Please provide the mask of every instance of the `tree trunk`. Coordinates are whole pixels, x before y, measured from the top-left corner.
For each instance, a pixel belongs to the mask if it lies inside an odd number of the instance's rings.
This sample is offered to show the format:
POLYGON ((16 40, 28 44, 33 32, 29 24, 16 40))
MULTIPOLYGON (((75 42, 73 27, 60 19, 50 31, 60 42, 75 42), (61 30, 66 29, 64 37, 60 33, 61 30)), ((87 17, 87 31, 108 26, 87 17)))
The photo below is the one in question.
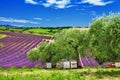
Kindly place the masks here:
POLYGON ((75 49, 75 53, 77 58, 77 65, 79 68, 79 54, 77 46, 76 48, 73 49, 75 49))

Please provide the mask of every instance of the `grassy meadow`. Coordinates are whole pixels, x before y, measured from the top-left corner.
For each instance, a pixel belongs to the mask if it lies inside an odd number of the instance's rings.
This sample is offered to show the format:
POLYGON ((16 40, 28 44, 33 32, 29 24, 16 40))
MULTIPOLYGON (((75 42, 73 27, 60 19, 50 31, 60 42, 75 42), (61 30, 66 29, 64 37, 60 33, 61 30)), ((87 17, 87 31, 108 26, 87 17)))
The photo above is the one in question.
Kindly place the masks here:
POLYGON ((47 69, 33 68, 29 69, 27 68, 15 69, 17 68, 5 69, 0 69, 0 80, 119 80, 120 78, 120 68, 115 68, 117 69, 113 68, 93 68, 85 67, 87 68, 77 69, 61 69, 63 70, 59 69, 47 69))
POLYGON ((59 31, 59 29, 45 29, 40 28, 36 29, 30 29, 23 31, 28 33, 29 32, 30 32, 38 34, 53 34, 59 31))

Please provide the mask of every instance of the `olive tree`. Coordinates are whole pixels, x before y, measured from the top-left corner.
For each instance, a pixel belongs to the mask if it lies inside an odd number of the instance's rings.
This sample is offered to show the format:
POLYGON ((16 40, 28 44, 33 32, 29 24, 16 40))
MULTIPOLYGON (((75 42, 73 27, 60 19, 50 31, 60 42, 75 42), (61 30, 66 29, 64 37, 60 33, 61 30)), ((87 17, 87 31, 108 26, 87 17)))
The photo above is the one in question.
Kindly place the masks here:
POLYGON ((70 58, 74 58, 72 57, 77 58, 77 61, 79 61, 79 56, 80 54, 85 55, 87 54, 86 50, 88 47, 88 37, 87 39, 88 35, 87 37, 88 33, 88 30, 83 31, 85 30, 75 29, 65 29, 67 30, 62 30, 61 32, 55 35, 54 40, 56 41, 56 45, 60 46, 57 48, 61 50, 61 52, 59 53, 66 54, 67 57, 70 58))
POLYGON ((91 36, 90 43, 92 50, 94 54, 99 61, 99 62, 103 63, 101 62, 108 61, 113 61, 120 60, 120 53, 119 55, 120 51, 120 13, 117 13, 113 14, 108 15, 110 16, 105 16, 105 15, 94 20, 92 24, 90 26, 89 36, 91 36))
POLYGON ((74 58, 78 60, 79 56, 79 54, 86 55, 86 51, 88 44, 87 36, 88 32, 87 30, 85 31, 78 29, 66 29, 64 30, 63 30, 60 32, 54 35, 53 40, 51 42, 47 43, 44 42, 40 44, 40 46, 36 49, 38 50, 34 50, 34 49, 29 52, 28 54, 29 58, 33 59, 33 61, 36 57, 36 59, 39 58, 44 61, 52 61, 56 62, 61 59, 66 58, 74 58))
MULTIPOLYGON (((55 59, 57 53, 57 49, 56 51, 57 45, 56 47, 55 43, 53 39, 52 41, 48 43, 49 42, 41 42, 41 43, 38 47, 34 48, 27 53, 29 58, 30 58, 31 61, 36 61, 34 60, 39 59, 43 61, 43 62, 47 62, 56 61, 56 57, 55 59)), ((59 58, 59 57, 58 56, 58 58, 59 58)))

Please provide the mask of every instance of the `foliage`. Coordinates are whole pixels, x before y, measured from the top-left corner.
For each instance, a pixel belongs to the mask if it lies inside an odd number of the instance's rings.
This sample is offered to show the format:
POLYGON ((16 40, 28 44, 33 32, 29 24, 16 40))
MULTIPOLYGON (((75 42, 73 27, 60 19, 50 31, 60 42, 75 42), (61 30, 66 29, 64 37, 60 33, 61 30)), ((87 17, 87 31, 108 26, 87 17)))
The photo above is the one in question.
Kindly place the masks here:
POLYGON ((27 53, 29 59, 33 62, 38 59, 39 59, 39 54, 40 54, 38 49, 36 48, 35 48, 31 50, 27 53))
POLYGON ((120 51, 120 13, 115 13, 117 14, 110 14, 109 16, 105 16, 105 15, 94 20, 95 21, 91 24, 89 33, 91 37, 90 44, 91 47, 94 54, 99 61, 99 62, 103 63, 101 62, 108 61, 114 61, 118 60, 119 62, 120 58, 120 53, 119 55, 120 51))
POLYGON ((0 26, 0 31, 5 31, 6 29, 4 26, 0 26))
POLYGON ((36 49, 31 50, 28 54, 29 58, 33 60, 38 59, 38 58, 42 60, 43 61, 47 61, 47 62, 51 61, 56 62, 60 60, 61 59, 67 58, 72 59, 70 58, 75 59, 79 57, 79 53, 82 54, 86 55, 86 51, 85 53, 87 46, 88 43, 87 38, 87 31, 84 31, 76 29, 66 29, 64 30, 63 30, 55 35, 54 36, 53 40, 52 41, 48 43, 44 42, 40 44, 40 46, 36 49))
POLYGON ((68 58, 74 58, 78 60, 79 54, 86 55, 87 54, 86 50, 88 46, 87 47, 88 42, 87 37, 88 39, 87 32, 89 31, 85 30, 82 30, 76 29, 72 28, 74 29, 63 30, 59 33, 55 35, 54 40, 55 40, 57 45, 59 46, 58 49, 61 49, 59 50, 63 52, 59 52, 65 54, 63 57, 63 59, 66 55, 68 58))
POLYGON ((52 60, 52 56, 56 54, 54 53, 55 49, 55 46, 53 42, 49 43, 49 44, 45 42, 41 42, 40 46, 38 46, 38 47, 33 49, 29 52, 28 53, 28 58, 29 56, 30 60, 35 61, 37 59, 41 59, 43 62, 48 61, 48 62, 52 60))

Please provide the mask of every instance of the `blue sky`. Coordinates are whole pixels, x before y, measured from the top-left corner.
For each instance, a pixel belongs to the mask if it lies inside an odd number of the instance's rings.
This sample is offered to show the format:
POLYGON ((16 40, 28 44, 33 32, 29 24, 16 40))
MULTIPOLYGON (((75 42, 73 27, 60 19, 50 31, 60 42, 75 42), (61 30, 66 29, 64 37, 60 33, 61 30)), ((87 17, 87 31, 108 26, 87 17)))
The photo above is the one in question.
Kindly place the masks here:
POLYGON ((120 0, 0 0, 0 24, 7 24, 19 26, 29 26, 34 27, 49 26, 53 27, 60 26, 89 26, 89 25, 92 21, 95 18, 102 15, 103 14, 109 14, 109 12, 120 12, 120 0))

